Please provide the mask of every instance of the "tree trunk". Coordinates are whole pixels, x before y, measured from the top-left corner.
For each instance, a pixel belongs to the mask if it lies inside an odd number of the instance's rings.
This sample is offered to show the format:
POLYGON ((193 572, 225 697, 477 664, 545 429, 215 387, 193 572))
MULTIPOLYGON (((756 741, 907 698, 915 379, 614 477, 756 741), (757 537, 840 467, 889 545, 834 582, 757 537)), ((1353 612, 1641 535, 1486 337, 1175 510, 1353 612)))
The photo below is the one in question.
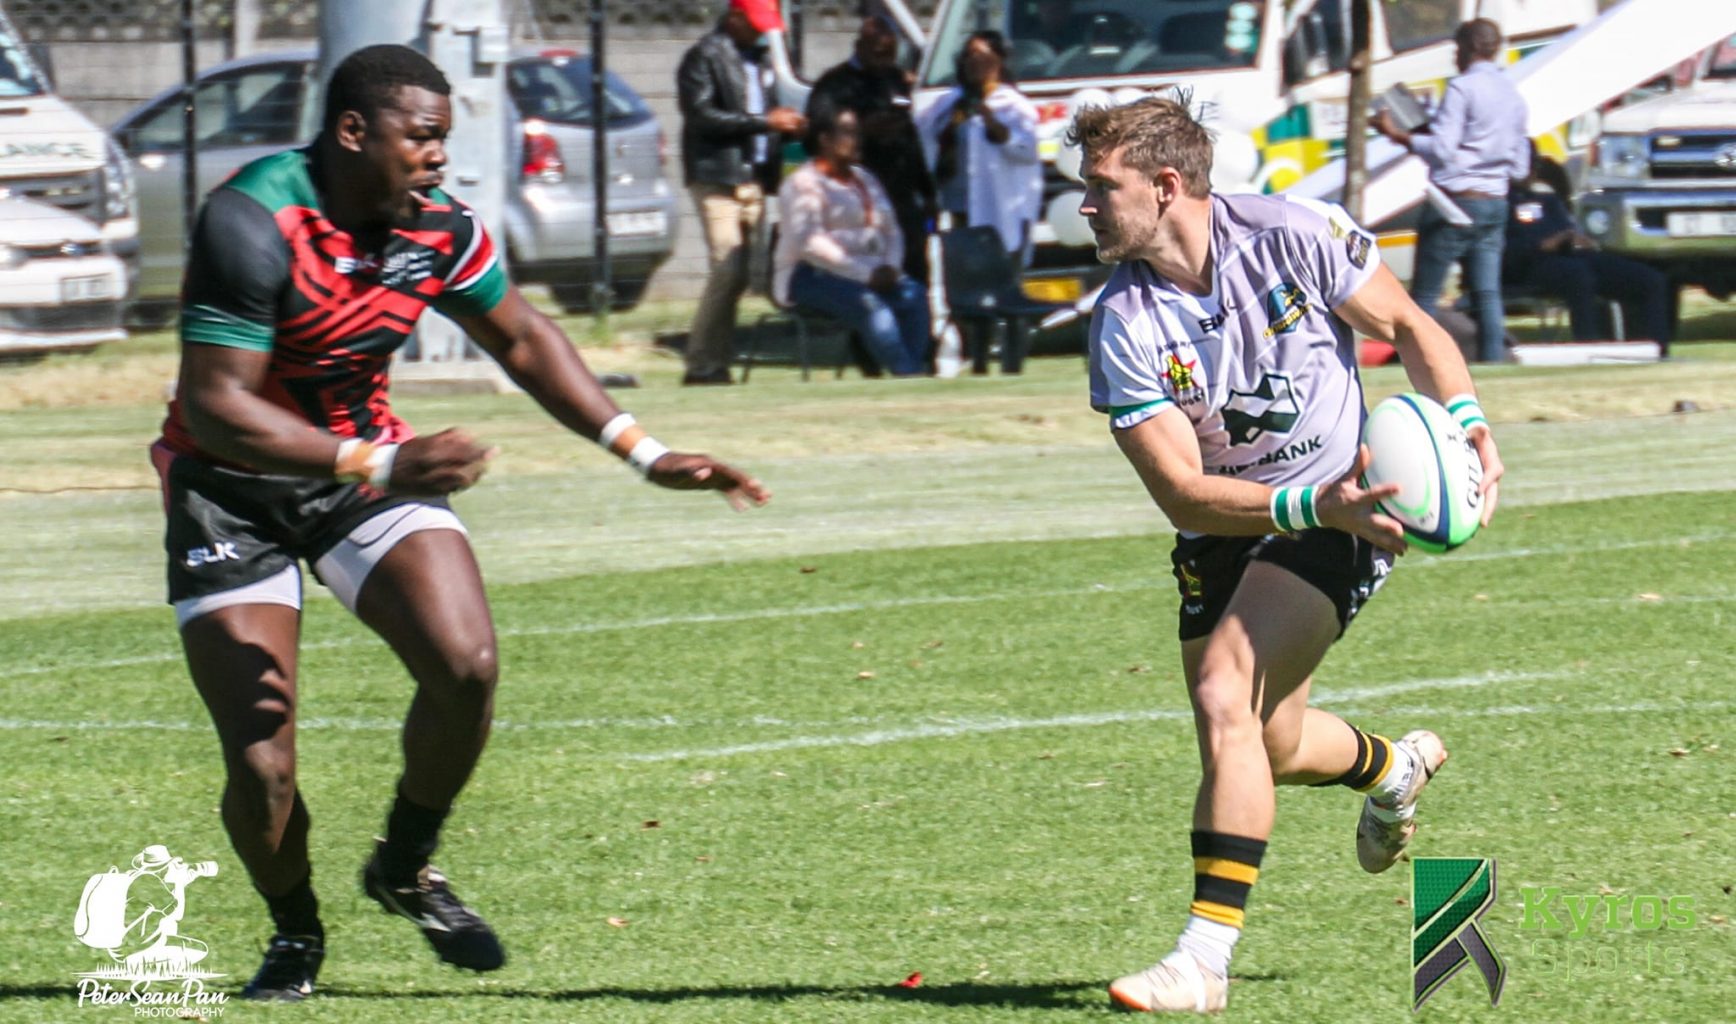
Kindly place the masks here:
POLYGON ((1350 0, 1350 54, 1345 146, 1346 173, 1343 204, 1353 219, 1362 222, 1364 193, 1368 178, 1367 158, 1368 116, 1372 92, 1371 71, 1371 0, 1350 0))

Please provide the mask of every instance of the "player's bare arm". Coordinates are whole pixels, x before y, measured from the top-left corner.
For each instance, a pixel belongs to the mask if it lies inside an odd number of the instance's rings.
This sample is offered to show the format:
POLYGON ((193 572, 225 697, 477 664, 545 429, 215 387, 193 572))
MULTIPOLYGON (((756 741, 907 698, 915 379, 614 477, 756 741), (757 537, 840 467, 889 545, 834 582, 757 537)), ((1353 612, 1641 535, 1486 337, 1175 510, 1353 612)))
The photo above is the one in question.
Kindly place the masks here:
MULTIPOLYGON (((1116 440, 1158 506, 1178 529, 1217 536, 1258 536, 1274 532, 1271 486, 1205 473, 1196 437, 1186 416, 1172 407, 1132 427, 1113 431, 1116 440)), ((1406 548, 1401 525, 1375 510, 1375 503, 1397 492, 1397 484, 1368 489, 1357 482, 1369 459, 1365 447, 1348 473, 1317 490, 1313 506, 1320 524, 1357 535, 1386 550, 1401 552, 1406 548)))
MULTIPOLYGON (((270 353, 218 345, 192 343, 183 347, 178 394, 188 425, 201 447, 215 456, 267 473, 321 478, 334 476, 343 439, 320 429, 260 396, 270 362, 270 353)), ((460 431, 449 430, 401 444, 391 472, 390 489, 397 493, 428 496, 448 494, 471 486, 482 474, 492 453, 460 431)))
MULTIPOLYGON (((1471 375, 1454 341, 1435 320, 1418 306, 1384 265, 1371 278, 1334 312, 1360 334, 1394 344, 1411 383, 1417 390, 1444 404, 1456 396, 1476 395, 1471 375)), ((1467 432, 1477 450, 1484 470, 1482 526, 1489 525, 1498 499, 1498 483, 1505 469, 1487 422, 1468 428, 1467 432)))
POLYGON ((675 490, 717 490, 738 510, 770 501, 770 492, 753 477, 704 455, 669 451, 654 443, 649 455, 637 446, 651 439, 633 422, 604 438, 605 430, 622 422, 622 412, 598 382, 564 332, 545 315, 533 308, 515 287, 486 315, 458 318, 461 325, 502 367, 506 373, 551 415, 574 432, 605 445, 640 468, 651 482, 675 490))

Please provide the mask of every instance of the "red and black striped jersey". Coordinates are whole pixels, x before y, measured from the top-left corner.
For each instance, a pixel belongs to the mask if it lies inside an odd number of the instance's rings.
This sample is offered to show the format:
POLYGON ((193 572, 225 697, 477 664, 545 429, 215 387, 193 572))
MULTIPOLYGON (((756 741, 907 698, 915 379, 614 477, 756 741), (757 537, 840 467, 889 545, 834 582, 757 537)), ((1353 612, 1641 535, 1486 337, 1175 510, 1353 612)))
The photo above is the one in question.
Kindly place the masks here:
MULTIPOLYGON (((325 217, 314 177, 310 148, 276 154, 246 165, 208 198, 198 221, 182 289, 181 344, 216 344, 271 353, 263 398, 336 435, 395 443, 414 434, 391 410, 388 397, 389 363, 427 307, 452 315, 485 315, 507 294, 508 283, 497 252, 479 217, 468 206, 437 189, 423 197, 412 220, 382 232, 370 250, 325 217)), ((178 402, 171 401, 162 440, 175 453, 203 455, 187 429, 178 402)))

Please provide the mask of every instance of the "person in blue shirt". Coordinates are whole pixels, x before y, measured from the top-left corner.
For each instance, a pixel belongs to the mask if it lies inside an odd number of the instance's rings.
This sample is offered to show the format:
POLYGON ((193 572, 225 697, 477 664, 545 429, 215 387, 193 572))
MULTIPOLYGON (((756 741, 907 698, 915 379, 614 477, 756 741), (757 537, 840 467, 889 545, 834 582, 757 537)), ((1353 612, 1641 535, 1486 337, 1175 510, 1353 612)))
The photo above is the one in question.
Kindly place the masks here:
POLYGON ((1374 118, 1372 127, 1417 155, 1429 166, 1429 178, 1470 220, 1456 225, 1431 205, 1424 209, 1419 220, 1411 294, 1419 307, 1434 312, 1450 268, 1456 261, 1464 266, 1464 288, 1472 297, 1479 324, 1480 359, 1488 363, 1503 360, 1505 351, 1500 272, 1509 183, 1527 176, 1527 105, 1496 62, 1504 43, 1499 26, 1486 18, 1464 22, 1455 33, 1457 76, 1449 84, 1439 106, 1426 128, 1407 133, 1384 110, 1374 118))
POLYGON ((1639 261, 1600 251, 1595 241, 1582 233, 1567 204, 1571 191, 1565 172, 1555 162, 1537 155, 1533 146, 1531 175, 1510 191, 1503 274, 1505 280, 1560 299, 1567 304, 1574 338, 1582 342, 1610 336, 1599 315, 1600 299, 1622 302, 1631 325, 1626 334, 1657 341, 1666 354, 1673 337, 1673 301, 1675 292, 1665 273, 1639 261))

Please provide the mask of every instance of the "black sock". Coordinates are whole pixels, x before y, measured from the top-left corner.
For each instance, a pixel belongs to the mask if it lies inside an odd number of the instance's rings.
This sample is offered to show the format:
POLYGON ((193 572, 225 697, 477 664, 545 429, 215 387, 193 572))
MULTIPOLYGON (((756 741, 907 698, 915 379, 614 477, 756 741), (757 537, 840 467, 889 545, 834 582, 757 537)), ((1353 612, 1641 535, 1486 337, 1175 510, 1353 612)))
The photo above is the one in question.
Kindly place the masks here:
POLYGON ((323 929, 318 912, 318 902, 312 887, 310 874, 285 894, 275 897, 260 891, 266 902, 278 934, 289 936, 309 936, 323 940, 323 929))
POLYGON ((420 869, 428 863, 438 845, 439 832, 448 813, 447 809, 433 810, 412 802, 399 791, 388 819, 386 837, 378 852, 384 876, 388 881, 399 884, 413 883, 420 869))

